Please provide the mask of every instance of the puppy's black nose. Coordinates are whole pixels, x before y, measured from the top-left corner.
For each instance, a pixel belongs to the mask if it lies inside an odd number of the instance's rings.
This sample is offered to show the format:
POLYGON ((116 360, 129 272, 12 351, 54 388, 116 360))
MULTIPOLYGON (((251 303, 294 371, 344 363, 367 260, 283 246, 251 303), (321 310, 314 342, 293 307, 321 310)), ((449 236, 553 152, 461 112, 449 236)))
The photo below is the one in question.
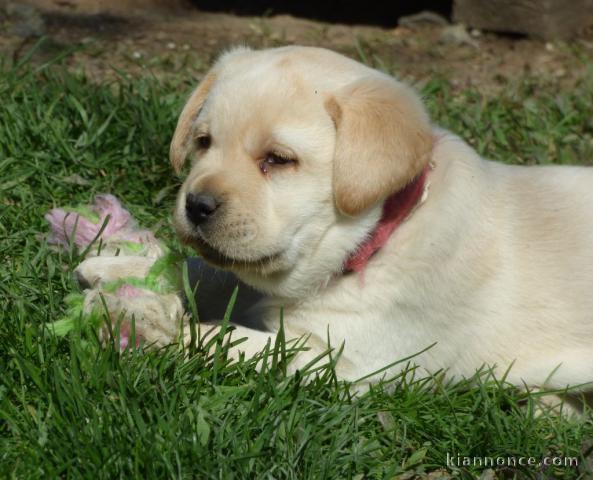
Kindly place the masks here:
POLYGON ((208 220, 216 210, 218 207, 216 200, 211 194, 205 193, 189 193, 186 197, 186 205, 185 203, 186 214, 189 221, 195 225, 200 225, 208 220))

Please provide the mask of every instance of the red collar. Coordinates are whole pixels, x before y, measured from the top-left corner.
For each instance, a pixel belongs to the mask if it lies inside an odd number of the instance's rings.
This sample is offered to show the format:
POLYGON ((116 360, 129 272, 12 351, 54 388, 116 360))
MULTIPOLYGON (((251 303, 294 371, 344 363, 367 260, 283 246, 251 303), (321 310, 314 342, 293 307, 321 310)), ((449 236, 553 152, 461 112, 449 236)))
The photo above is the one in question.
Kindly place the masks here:
POLYGON ((343 273, 356 272, 362 272, 370 259, 379 249, 383 247, 397 227, 403 222, 417 205, 423 194, 427 176, 430 168, 428 164, 421 173, 410 183, 405 187, 389 196, 385 201, 381 218, 369 237, 360 244, 357 248, 347 259, 343 268, 343 273))

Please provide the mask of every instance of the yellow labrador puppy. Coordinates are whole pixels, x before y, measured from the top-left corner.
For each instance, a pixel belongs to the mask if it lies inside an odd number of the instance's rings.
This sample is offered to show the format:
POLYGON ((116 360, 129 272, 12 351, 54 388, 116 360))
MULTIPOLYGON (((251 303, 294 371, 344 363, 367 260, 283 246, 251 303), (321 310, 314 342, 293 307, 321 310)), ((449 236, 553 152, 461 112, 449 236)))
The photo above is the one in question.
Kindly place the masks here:
MULTIPOLYGON (((387 75, 328 50, 304 47, 286 47, 259 51, 239 48, 222 55, 191 96, 180 117, 171 147, 171 162, 177 171, 191 158, 191 170, 179 192, 175 218, 180 239, 196 248, 207 262, 233 272, 244 282, 267 296, 260 310, 268 332, 239 327, 232 335, 249 339, 237 348, 251 354, 261 350, 277 329, 282 306, 287 339, 309 334, 309 352, 298 355, 293 366, 298 368, 327 348, 328 333, 333 346, 345 345, 336 370, 343 379, 356 380, 396 360, 435 346, 415 357, 414 362, 429 373, 445 368, 451 375, 470 376, 483 364, 496 366, 501 374, 513 363, 508 379, 518 385, 561 388, 593 381, 593 169, 581 167, 514 167, 483 159, 459 137, 432 125, 416 92, 387 75)), ((142 335, 162 343, 176 339, 150 327, 142 335)))

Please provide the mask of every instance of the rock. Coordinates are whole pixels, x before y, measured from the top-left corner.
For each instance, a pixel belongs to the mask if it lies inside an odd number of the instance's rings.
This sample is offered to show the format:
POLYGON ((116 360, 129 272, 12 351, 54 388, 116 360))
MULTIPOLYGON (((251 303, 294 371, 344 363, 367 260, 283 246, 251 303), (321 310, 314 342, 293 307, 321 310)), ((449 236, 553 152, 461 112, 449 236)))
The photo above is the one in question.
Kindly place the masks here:
POLYGON ((469 35, 464 25, 460 24, 456 24, 443 28, 440 38, 440 42, 445 44, 449 44, 457 46, 464 45, 468 45, 474 48, 478 49, 479 45, 477 41, 469 35))
POLYGON ((545 39, 568 38, 576 36, 593 23, 593 0, 572 0, 568 2, 564 0, 454 0, 453 18, 457 21, 478 29, 502 32, 511 32, 523 34, 545 39))
POLYGON ((6 2, 3 7, 6 29, 11 34, 16 35, 24 38, 35 37, 43 35, 45 31, 45 23, 39 11, 34 7, 27 4, 12 2, 6 2))
POLYGON ((439 470, 437 471, 429 472, 426 478, 428 480, 451 480, 453 477, 447 472, 443 470, 439 470))
POLYGON ((96 15, 105 14, 121 16, 134 16, 151 12, 156 14, 160 13, 177 12, 184 11, 188 0, 27 0, 28 4, 45 13, 71 14, 78 15, 96 15))
POLYGON ((378 419, 380 423, 386 431, 393 429, 395 422, 393 417, 391 413, 387 411, 379 411, 377 415, 378 419))
POLYGON ((496 478, 497 478, 493 469, 485 469, 481 474, 479 478, 479 480, 496 480, 496 478))
POLYGON ((429 11, 423 11, 416 14, 405 16, 400 17, 398 22, 398 26, 405 27, 412 29, 419 26, 428 25, 432 25, 445 26, 449 24, 448 20, 444 17, 436 13, 429 11))

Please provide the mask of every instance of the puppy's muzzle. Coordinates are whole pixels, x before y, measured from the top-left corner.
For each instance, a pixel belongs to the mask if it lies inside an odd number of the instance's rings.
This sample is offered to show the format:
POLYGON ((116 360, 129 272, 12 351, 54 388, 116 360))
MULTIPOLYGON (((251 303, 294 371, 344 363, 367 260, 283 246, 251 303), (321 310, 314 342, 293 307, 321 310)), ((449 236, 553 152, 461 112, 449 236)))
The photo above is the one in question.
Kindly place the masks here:
POLYGON ((185 210, 188 221, 195 226, 199 226, 205 223, 214 215, 220 204, 212 194, 206 193, 189 193, 186 197, 185 210))

